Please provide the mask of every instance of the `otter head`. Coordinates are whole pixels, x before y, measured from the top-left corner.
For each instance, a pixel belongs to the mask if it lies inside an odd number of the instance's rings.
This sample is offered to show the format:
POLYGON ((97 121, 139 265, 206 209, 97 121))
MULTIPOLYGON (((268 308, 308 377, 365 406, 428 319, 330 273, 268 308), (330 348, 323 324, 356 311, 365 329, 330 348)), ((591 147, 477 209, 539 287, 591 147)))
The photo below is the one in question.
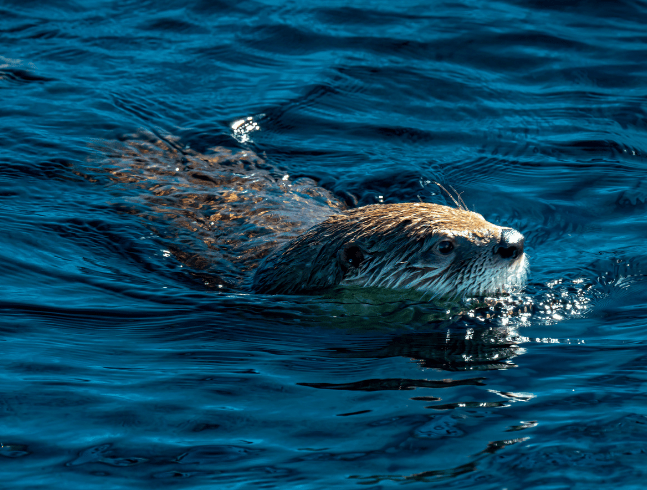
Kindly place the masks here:
POLYGON ((256 272, 253 287, 256 292, 292 294, 342 285, 403 289, 407 288, 430 292, 434 296, 458 296, 491 294, 500 290, 507 284, 521 284, 525 278, 528 263, 524 253, 524 237, 518 231, 489 223, 481 215, 469 211, 432 204, 411 203, 407 204, 370 205, 331 217, 285 245, 267 257, 256 272))

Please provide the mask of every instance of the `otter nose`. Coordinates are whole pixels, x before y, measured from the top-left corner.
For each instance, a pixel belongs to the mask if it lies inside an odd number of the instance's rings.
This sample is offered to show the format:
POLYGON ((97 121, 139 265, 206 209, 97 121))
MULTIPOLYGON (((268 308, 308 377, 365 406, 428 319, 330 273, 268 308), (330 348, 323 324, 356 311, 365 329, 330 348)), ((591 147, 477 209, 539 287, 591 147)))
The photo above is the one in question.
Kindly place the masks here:
POLYGON ((522 254, 524 249, 524 238, 522 234, 511 228, 503 228, 500 242, 494 248, 494 253, 505 259, 512 259, 516 258, 522 254))

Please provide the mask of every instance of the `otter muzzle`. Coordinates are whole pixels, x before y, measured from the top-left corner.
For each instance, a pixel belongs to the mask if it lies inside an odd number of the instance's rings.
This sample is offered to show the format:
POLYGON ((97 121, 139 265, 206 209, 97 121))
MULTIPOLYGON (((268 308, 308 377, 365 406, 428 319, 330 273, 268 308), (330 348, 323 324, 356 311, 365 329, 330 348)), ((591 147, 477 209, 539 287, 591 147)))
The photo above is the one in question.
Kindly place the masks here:
POLYGON ((515 259, 523 254, 524 248, 524 236, 517 231, 511 228, 505 228, 502 230, 501 241, 494 247, 493 252, 504 259, 515 259))

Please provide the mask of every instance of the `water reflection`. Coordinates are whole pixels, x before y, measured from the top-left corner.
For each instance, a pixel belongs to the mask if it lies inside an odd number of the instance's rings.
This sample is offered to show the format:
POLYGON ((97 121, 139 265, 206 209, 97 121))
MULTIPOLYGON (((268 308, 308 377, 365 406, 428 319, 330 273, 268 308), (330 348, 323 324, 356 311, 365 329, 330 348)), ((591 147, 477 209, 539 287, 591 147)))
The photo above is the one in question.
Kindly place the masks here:
POLYGON ((339 358, 374 358, 405 357, 416 363, 421 367, 446 371, 456 371, 508 369, 516 366, 512 360, 526 351, 512 340, 511 331, 505 327, 468 328, 455 327, 438 331, 419 333, 406 333, 392 338, 383 346, 366 350, 352 351, 343 347, 337 348, 332 356, 339 358))

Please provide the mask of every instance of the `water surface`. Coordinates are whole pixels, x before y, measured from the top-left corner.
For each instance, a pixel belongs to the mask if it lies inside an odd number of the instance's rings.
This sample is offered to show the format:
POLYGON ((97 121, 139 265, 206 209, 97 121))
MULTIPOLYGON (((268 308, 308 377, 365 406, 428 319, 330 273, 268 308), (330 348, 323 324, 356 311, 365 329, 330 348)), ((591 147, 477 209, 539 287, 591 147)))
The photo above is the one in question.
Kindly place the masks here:
POLYGON ((647 6, 643 1, 585 2, 419 2, 125 1, 20 1, 0 5, 0 192, 2 275, 0 302, 0 473, 10 488, 389 488, 397 486, 490 489, 642 488, 646 469, 645 322, 647 318, 646 250, 647 6), (239 254, 285 235, 238 233, 197 226, 195 210, 211 184, 188 179, 187 155, 221 155, 218 171, 226 183, 235 170, 271 183, 236 198, 260 194, 280 204, 284 185, 292 185, 283 213, 302 227, 333 201, 338 208, 412 201, 447 202, 433 182, 453 186, 473 211, 523 232, 532 267, 528 285, 515 299, 527 306, 508 316, 498 307, 440 318, 437 307, 403 294, 386 302, 364 294, 297 297, 250 295, 244 279, 258 256, 239 254), (153 185, 181 180, 196 195, 156 194, 153 185), (219 255, 208 244, 213 236, 231 240, 230 252, 219 255), (138 162, 130 150, 157 143, 159 151, 138 162), (161 169, 178 169, 176 174, 149 173, 154 158, 161 169), (143 180, 125 178, 117 169, 143 173, 143 180))

